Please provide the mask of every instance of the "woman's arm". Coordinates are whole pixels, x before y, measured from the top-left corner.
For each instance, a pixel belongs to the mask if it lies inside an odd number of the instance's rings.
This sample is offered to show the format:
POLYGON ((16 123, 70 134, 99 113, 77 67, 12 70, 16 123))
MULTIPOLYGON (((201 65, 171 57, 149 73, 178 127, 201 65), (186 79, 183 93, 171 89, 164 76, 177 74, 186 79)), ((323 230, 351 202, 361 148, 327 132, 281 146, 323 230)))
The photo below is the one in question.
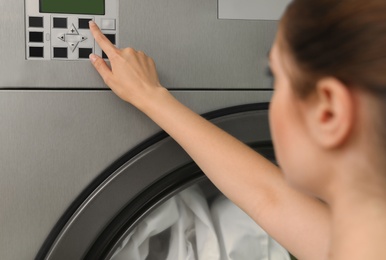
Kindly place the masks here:
POLYGON ((154 62, 142 52, 137 52, 130 48, 122 50, 117 49, 104 37, 95 24, 91 23, 90 28, 97 42, 109 57, 111 64, 111 70, 102 59, 94 55, 90 56, 95 67, 109 87, 121 98, 137 107, 162 128, 181 145, 214 184, 230 199, 245 211, 275 239, 300 259, 325 259, 329 238, 329 214, 326 206, 319 201, 303 194, 288 186, 279 168, 236 139, 201 117, 177 101, 159 82, 154 62))

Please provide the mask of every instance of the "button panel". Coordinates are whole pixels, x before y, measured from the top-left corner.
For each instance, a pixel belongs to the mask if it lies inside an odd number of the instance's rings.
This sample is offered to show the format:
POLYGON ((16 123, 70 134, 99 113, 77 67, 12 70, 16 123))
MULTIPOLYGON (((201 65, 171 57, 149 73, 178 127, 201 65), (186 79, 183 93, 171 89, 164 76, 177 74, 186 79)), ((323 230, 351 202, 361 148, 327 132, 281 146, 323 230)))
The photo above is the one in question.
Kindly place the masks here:
POLYGON ((63 29, 67 28, 67 18, 65 17, 54 17, 53 20, 53 28, 65 28, 63 29))
POLYGON ((79 26, 79 29, 89 29, 89 22, 93 20, 91 19, 79 18, 78 22, 79 26))
POLYGON ((116 43, 116 39, 115 34, 103 34, 105 35, 107 39, 109 39, 110 42, 115 45, 116 43))
POLYGON ((114 30, 116 29, 115 20, 116 19, 102 19, 101 25, 101 29, 104 30, 114 30))
MULTIPOLYGON (((64 59, 73 60, 79 60, 79 48, 95 49, 95 42, 89 28, 85 29, 83 27, 79 22, 80 19, 76 16, 65 17, 67 20, 67 24, 66 28, 57 28, 53 26, 51 29, 51 39, 50 43, 53 48, 66 48, 67 52, 67 57, 64 59)), ((52 16, 52 23, 53 25, 55 20, 62 18, 57 15, 52 16)), ((54 59, 58 58, 63 59, 65 57, 57 57, 53 53, 52 57, 54 59)), ((82 19, 94 20, 94 17, 86 17, 82 19)))
POLYGON ((105 15, 99 15, 66 14, 62 13, 41 13, 39 8, 40 0, 26 0, 25 25, 26 30, 25 34, 26 44, 26 59, 29 60, 84 60, 88 59, 90 54, 94 53, 102 57, 107 58, 103 53, 101 49, 96 43, 89 29, 89 22, 93 21, 98 24, 102 31, 111 42, 116 45, 119 39, 117 34, 119 26, 118 20, 119 6, 119 0, 113 0, 105 1, 105 15))
POLYGON ((33 16, 29 17, 29 22, 28 26, 31 28, 43 28, 44 26, 43 17, 31 17, 33 16))
POLYGON ((42 43, 44 42, 43 33, 44 32, 29 32, 29 42, 32 43, 42 43))
POLYGON ((60 47, 54 47, 53 50, 53 58, 63 58, 67 59, 68 57, 68 48, 60 47))
POLYGON ((79 48, 79 59, 88 59, 90 54, 94 51, 93 50, 92 48, 79 48))
POLYGON ((44 47, 29 47, 29 57, 32 58, 44 58, 44 47))

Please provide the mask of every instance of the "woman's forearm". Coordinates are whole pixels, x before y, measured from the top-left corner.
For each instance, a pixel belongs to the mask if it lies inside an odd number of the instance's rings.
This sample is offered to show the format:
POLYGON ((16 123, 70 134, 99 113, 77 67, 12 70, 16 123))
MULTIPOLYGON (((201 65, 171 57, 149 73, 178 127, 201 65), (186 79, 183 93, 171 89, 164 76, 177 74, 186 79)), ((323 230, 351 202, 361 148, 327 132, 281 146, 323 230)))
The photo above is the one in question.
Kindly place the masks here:
POLYGON ((241 142, 181 104, 166 89, 158 89, 159 93, 154 95, 153 99, 146 101, 140 109, 177 141, 199 166, 207 176, 223 193, 240 207, 265 229, 271 236, 301 259, 324 259, 328 245, 329 231, 329 214, 325 205, 316 199, 309 197, 288 186, 279 168, 269 161, 241 142), (303 245, 305 238, 309 243, 306 250, 303 245), (292 239, 295 235, 296 239, 292 239))
POLYGON ((216 185, 223 192, 231 199, 245 210, 253 204, 257 205, 252 207, 256 209, 263 206, 265 202, 257 197, 249 198, 257 190, 262 193, 271 186, 264 182, 265 178, 261 176, 258 178, 260 172, 263 174, 269 172, 273 179, 283 180, 278 168, 269 161, 233 137, 195 113, 175 99, 166 89, 159 88, 153 98, 141 104, 140 109, 171 136, 175 140, 179 143, 205 173, 216 185), (256 179, 260 180, 256 184, 256 179))

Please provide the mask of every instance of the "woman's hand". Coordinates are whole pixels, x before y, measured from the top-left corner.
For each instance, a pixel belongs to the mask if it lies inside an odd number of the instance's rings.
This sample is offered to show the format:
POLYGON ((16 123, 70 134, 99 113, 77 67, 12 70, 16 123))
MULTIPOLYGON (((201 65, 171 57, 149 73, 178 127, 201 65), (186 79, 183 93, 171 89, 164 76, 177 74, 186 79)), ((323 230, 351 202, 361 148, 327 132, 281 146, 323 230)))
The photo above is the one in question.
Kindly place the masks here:
POLYGON ((104 35, 99 28, 94 22, 90 22, 90 29, 96 41, 109 58, 111 65, 111 69, 102 58, 94 54, 90 54, 90 60, 105 82, 112 90, 117 95, 122 99, 133 104, 135 106, 140 106, 142 102, 148 101, 150 97, 154 94, 156 89, 163 89, 159 82, 157 73, 154 61, 141 51, 137 51, 132 48, 120 49, 116 48, 104 35))

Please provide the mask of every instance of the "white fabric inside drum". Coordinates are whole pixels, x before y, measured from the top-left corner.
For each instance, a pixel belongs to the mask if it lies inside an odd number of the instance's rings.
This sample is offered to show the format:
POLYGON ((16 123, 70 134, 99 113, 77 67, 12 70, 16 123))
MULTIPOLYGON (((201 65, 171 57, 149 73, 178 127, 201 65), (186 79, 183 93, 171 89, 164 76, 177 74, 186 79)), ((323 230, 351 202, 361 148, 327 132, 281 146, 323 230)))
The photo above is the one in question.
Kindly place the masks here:
POLYGON ((262 230, 253 220, 234 204, 221 194, 215 200, 209 203, 206 197, 198 186, 193 186, 176 195, 160 206, 143 220, 135 228, 123 241, 111 259, 116 260, 220 260, 291 260, 288 252, 262 230))

